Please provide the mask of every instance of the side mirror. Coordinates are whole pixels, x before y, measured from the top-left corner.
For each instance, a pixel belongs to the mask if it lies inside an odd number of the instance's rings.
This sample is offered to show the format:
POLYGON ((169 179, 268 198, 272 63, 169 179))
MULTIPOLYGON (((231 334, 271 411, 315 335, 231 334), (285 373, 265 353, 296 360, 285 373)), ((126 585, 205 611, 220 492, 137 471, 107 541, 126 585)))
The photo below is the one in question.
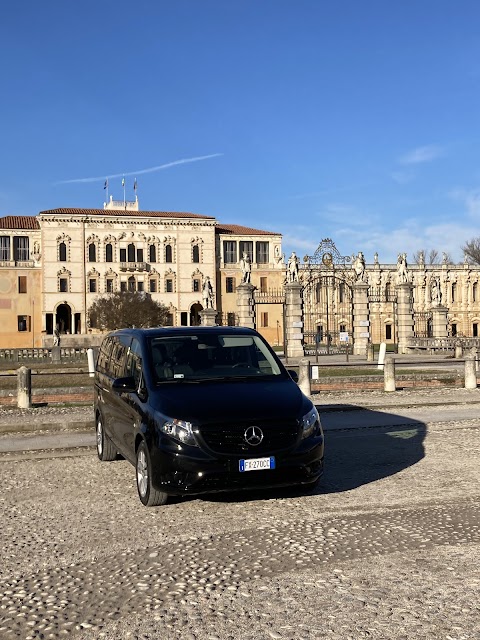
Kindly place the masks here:
POLYGON ((118 393, 122 393, 135 392, 137 389, 137 385, 133 377, 130 376, 118 378, 113 380, 112 385, 112 390, 118 393))
POLYGON ((290 376, 294 382, 298 383, 298 374, 296 370, 288 369, 287 372, 290 376))

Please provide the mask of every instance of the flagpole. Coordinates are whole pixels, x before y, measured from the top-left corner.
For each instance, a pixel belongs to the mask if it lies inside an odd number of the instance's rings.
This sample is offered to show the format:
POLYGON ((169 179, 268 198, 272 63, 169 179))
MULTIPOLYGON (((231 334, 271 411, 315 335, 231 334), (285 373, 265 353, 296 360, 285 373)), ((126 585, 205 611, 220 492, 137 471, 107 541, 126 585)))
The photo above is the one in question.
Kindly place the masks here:
POLYGON ((123 176, 122 182, 123 190, 124 200, 123 205, 124 203, 124 209, 126 209, 126 203, 125 186, 125 179, 123 176))

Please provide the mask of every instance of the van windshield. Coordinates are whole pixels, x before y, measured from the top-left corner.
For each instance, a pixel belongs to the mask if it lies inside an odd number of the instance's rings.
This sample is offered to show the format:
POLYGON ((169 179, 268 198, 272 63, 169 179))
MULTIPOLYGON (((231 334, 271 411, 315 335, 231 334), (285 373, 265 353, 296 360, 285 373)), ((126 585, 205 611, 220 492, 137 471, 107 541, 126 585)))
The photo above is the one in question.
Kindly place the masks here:
POLYGON ((261 379, 273 376, 282 376, 283 372, 267 346, 257 336, 241 335, 236 336, 216 334, 207 336, 169 336, 152 338, 150 344, 154 374, 157 382, 166 382, 176 380, 204 381, 211 380, 256 378, 261 379))

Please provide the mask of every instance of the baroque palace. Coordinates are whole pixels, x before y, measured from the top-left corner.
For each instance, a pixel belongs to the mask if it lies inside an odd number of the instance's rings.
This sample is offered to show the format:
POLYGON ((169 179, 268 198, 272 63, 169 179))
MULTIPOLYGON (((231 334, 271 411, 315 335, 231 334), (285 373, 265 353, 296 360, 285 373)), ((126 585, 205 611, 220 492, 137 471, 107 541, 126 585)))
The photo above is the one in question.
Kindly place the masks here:
MULTIPOLYGON (((117 291, 143 291, 168 307, 172 326, 199 324, 199 312, 203 309, 202 290, 207 277, 212 284, 218 323, 236 324, 236 288, 242 277, 239 261, 245 252, 251 259, 251 284, 263 292, 281 287, 284 277, 284 265, 281 248, 282 234, 220 223, 212 216, 180 212, 140 211, 138 199, 133 202, 115 201, 111 198, 101 209, 62 208, 40 212, 37 216, 7 216, 0 219, 0 348, 21 348, 51 346, 53 331, 57 325, 62 335, 61 346, 88 344, 88 338, 96 331, 88 324, 88 310, 96 296, 117 291)), ((271 343, 276 343, 282 318, 280 306, 264 305, 258 307, 258 328, 271 343)))
POLYGON ((98 331, 89 325, 88 310, 97 296, 119 291, 141 291, 167 306, 171 326, 197 325, 209 310, 211 323, 253 326, 273 345, 284 345, 288 356, 300 356, 307 352, 352 346, 353 353, 362 354, 370 343, 397 343, 400 353, 412 348, 426 348, 460 338, 472 343, 478 342, 480 321, 480 265, 448 263, 446 256, 440 265, 408 264, 406 255, 400 253, 397 264, 381 264, 376 253, 372 263, 366 264, 362 251, 355 256, 341 256, 331 239, 322 240, 313 256, 305 256, 301 264, 293 253, 287 264, 282 250, 282 234, 223 223, 211 216, 180 212, 140 211, 138 199, 132 202, 110 200, 100 209, 62 208, 39 212, 37 216, 6 216, 0 219, 0 348, 52 347, 55 327, 60 330, 62 347, 94 345, 98 331))

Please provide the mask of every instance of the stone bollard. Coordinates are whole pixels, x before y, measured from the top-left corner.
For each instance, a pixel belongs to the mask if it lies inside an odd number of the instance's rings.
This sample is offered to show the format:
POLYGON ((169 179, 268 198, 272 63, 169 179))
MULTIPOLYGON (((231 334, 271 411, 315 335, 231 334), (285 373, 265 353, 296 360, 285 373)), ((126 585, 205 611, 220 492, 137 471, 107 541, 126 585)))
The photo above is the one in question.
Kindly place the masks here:
POLYGON ((94 377, 95 371, 95 360, 94 351, 92 348, 88 348, 87 351, 87 358, 89 374, 89 377, 94 377))
POLYGON ((307 397, 311 397, 311 391, 310 368, 310 363, 309 359, 301 359, 299 365, 299 370, 298 385, 301 390, 307 397))
POLYGON ((18 369, 17 376, 17 404, 18 408, 24 409, 28 409, 32 407, 31 395, 31 370, 24 366, 23 366, 18 369))
POLYGON ((368 363, 369 362, 373 362, 374 360, 374 344, 372 343, 368 343, 366 352, 367 351, 366 355, 368 363))
POLYGON ((455 358, 457 359, 461 359, 463 356, 463 346, 461 342, 457 342, 456 344, 455 342, 455 358))
POLYGON ((52 347, 51 352, 52 363, 58 364, 61 363, 61 347, 59 346, 56 346, 52 347))
POLYGON ((388 392, 392 392, 396 391, 395 372, 395 359, 391 356, 386 356, 384 364, 384 391, 388 392))
POLYGON ((475 358, 471 355, 467 355, 465 358, 465 389, 477 389, 477 382, 475 364, 475 358))

